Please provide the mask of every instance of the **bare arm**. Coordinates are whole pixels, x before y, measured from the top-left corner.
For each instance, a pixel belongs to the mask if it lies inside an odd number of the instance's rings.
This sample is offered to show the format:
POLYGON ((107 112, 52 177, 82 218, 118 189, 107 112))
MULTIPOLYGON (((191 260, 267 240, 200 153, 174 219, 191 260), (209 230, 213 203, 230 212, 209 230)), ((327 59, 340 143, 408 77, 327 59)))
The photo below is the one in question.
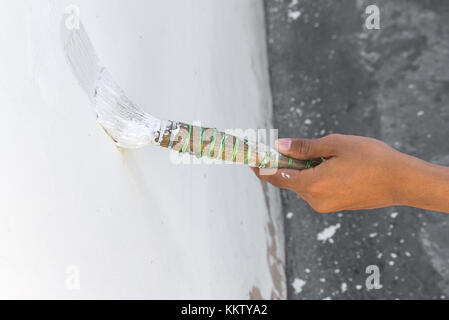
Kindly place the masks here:
POLYGON ((309 203, 317 212, 332 212, 346 210, 370 209, 391 206, 409 206, 449 213, 449 168, 432 164, 411 156, 398 152, 382 142, 374 139, 364 137, 341 135, 331 135, 317 140, 295 139, 280 139, 277 144, 279 152, 291 157, 303 160, 323 157, 328 160, 317 167, 303 171, 289 170, 279 170, 275 173, 261 169, 253 169, 259 178, 272 184, 277 187, 293 190, 309 203))

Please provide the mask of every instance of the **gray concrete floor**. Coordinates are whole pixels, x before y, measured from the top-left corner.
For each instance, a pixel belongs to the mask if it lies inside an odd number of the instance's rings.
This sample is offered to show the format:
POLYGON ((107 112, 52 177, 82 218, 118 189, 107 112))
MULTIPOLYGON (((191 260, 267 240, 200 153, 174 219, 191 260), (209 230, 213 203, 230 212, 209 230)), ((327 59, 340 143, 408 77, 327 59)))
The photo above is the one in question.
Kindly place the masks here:
MULTIPOLYGON (((266 4, 270 67, 275 113, 275 123, 281 137, 320 137, 334 132, 369 136, 381 139, 399 150, 433 162, 449 165, 449 0, 379 0, 375 1, 353 0, 266 0, 266 4), (376 3, 381 9, 381 30, 365 30, 365 7, 376 3)), ((284 213, 293 212, 293 218, 285 219, 289 299, 437 299, 449 297, 449 215, 404 207, 395 207, 369 211, 331 214, 317 214, 293 192, 282 191, 284 213), (380 269, 382 289, 366 290, 365 283, 367 276, 365 270, 368 265, 377 265, 380 269), (341 225, 330 242, 317 241, 317 235, 327 227, 341 225), (301 293, 296 293, 292 284, 296 278, 304 281, 301 293)))

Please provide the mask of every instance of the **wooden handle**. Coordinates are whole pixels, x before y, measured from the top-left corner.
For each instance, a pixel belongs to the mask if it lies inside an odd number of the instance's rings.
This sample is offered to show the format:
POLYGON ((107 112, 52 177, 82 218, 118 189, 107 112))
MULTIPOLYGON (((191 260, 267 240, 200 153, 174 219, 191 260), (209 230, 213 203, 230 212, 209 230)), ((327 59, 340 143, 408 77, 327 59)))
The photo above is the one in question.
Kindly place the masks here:
POLYGON ((267 150, 266 146, 261 144, 253 143, 245 139, 241 139, 235 136, 226 134, 215 129, 189 125, 184 123, 171 122, 163 131, 162 139, 160 139, 160 132, 156 139, 161 146, 200 157, 204 157, 252 166, 252 167, 290 169, 303 170, 319 165, 323 160, 317 159, 306 161, 289 158, 281 154, 274 150, 267 150))

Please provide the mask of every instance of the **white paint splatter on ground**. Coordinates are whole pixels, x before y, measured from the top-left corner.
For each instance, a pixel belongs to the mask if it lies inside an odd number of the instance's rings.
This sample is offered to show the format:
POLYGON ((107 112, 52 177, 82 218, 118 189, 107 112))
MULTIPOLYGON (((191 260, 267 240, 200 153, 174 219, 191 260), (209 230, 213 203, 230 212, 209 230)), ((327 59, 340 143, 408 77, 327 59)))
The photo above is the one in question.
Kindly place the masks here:
POLYGON ((294 215, 292 212, 288 212, 286 215, 287 220, 288 219, 292 219, 294 215))
POLYGON ((391 218, 394 219, 398 216, 398 212, 394 212, 390 214, 391 218))
POLYGON ((356 290, 361 290, 363 288, 362 285, 356 285, 356 290))
POLYGON ((336 232, 341 226, 340 224, 335 224, 337 225, 329 226, 329 227, 324 229, 322 232, 318 233, 317 238, 317 240, 321 241, 324 243, 328 241, 331 243, 333 243, 332 237, 334 236, 336 232))
POLYGON ((371 238, 373 238, 377 237, 377 233, 373 233, 369 234, 370 239, 371 238))
POLYGON ((291 177, 289 174, 282 172, 281 175, 284 179, 290 179, 291 177))
POLYGON ((293 21, 297 20, 302 14, 302 12, 301 11, 296 9, 296 8, 298 4, 298 0, 292 0, 290 4, 288 5, 288 9, 287 16, 288 14, 288 19, 290 22, 293 21))
POLYGON ((341 292, 344 293, 347 291, 347 284, 346 283, 342 283, 341 286, 341 292))
POLYGON ((295 278, 292 284, 293 287, 295 291, 295 294, 298 294, 302 292, 304 285, 305 287, 306 281, 303 280, 298 278, 295 278))
POLYGON ((298 10, 289 10, 288 13, 288 18, 292 21, 296 20, 301 16, 301 12, 298 10))

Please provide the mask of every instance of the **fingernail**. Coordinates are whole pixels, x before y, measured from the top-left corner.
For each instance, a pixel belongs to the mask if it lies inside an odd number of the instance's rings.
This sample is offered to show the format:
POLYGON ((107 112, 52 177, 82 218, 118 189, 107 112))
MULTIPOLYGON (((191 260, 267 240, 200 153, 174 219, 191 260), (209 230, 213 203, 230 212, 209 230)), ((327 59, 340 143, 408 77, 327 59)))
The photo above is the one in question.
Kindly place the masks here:
POLYGON ((276 174, 278 169, 274 168, 261 168, 259 171, 259 175, 262 176, 270 176, 276 174))
POLYGON ((286 152, 290 150, 292 142, 291 139, 278 139, 276 145, 279 152, 286 152))

